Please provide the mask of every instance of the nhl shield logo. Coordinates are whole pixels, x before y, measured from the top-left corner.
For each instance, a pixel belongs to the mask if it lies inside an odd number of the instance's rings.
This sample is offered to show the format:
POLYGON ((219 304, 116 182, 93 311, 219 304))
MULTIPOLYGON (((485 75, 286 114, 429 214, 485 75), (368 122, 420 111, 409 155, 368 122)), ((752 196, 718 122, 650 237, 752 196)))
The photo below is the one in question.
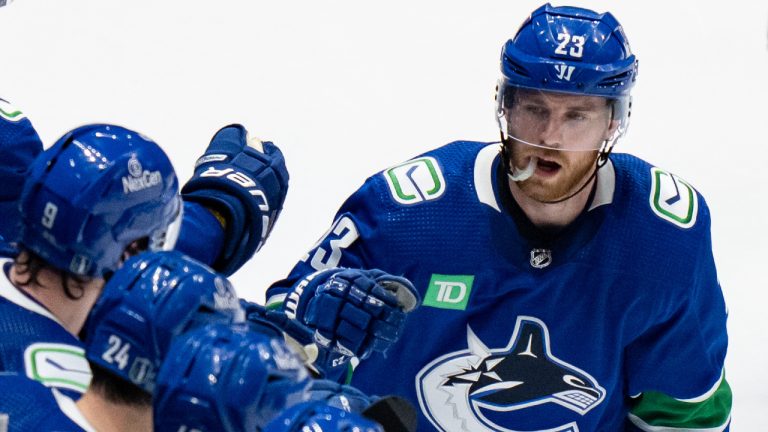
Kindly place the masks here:
POLYGON ((530 263, 532 267, 541 269, 546 267, 550 265, 552 261, 552 255, 551 250, 547 249, 533 249, 530 253, 530 263))

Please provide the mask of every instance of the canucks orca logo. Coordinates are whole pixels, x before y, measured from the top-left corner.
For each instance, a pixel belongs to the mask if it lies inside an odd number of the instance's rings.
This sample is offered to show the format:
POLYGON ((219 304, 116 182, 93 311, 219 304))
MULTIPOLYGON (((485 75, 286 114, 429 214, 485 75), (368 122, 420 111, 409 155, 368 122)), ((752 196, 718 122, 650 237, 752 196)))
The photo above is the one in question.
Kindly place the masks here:
MULTIPOLYGON (((439 431, 516 431, 501 426, 490 420, 484 412, 513 412, 547 404, 554 404, 582 416, 601 403, 606 393, 594 378, 587 373, 555 357, 550 350, 548 329, 542 321, 532 317, 520 316, 517 321, 513 334, 506 348, 490 349, 467 327, 468 349, 448 354, 436 359, 421 370, 416 379, 418 397, 422 411, 439 431)), ((549 431, 579 431, 574 420, 569 423, 545 427, 549 431)))

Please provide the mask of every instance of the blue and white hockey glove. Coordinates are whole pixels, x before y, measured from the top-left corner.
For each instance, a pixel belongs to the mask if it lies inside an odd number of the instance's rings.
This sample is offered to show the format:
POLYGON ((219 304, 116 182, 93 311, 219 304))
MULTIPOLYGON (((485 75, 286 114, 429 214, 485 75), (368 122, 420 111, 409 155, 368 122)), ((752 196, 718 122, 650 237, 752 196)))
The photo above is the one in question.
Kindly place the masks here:
POLYGON ((193 177, 184 185, 181 192, 185 201, 200 203, 217 215, 225 229, 225 238, 222 250, 212 267, 228 276, 245 263, 265 242, 281 210, 287 193, 289 176, 281 150, 270 142, 262 142, 257 139, 249 139, 247 130, 241 125, 233 124, 220 129, 212 139, 204 155, 197 160, 193 177))
POLYGON ((410 281, 402 277, 394 276, 380 270, 343 269, 335 268, 314 273, 294 285, 287 295, 282 310, 286 320, 281 325, 284 331, 305 347, 315 345, 318 352, 307 356, 313 367, 324 377, 338 375, 330 372, 344 366, 354 357, 364 360, 374 352, 385 353, 388 348, 399 339, 403 329, 407 313, 415 309, 420 303, 420 297, 410 281))

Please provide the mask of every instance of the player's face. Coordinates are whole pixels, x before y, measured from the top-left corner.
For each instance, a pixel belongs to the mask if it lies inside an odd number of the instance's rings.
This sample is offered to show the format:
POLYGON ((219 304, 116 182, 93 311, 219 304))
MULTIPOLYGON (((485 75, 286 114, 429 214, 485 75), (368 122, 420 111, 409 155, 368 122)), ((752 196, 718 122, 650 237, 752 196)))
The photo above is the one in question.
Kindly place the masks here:
POLYGON ((537 161, 534 173, 529 179, 517 183, 523 192, 532 198, 541 201, 554 201, 575 192, 591 174, 595 166, 597 151, 605 140, 610 138, 616 127, 617 122, 611 120, 611 108, 605 98, 599 97, 562 94, 519 89, 516 93, 514 102, 506 113, 510 137, 512 141, 512 165, 524 169, 535 156, 537 161))
POLYGON ((603 142, 611 137, 618 123, 612 120, 612 106, 605 97, 576 95, 518 88, 512 94, 509 106, 503 108, 506 121, 507 135, 517 141, 533 146, 564 151, 590 151, 599 149, 603 142))

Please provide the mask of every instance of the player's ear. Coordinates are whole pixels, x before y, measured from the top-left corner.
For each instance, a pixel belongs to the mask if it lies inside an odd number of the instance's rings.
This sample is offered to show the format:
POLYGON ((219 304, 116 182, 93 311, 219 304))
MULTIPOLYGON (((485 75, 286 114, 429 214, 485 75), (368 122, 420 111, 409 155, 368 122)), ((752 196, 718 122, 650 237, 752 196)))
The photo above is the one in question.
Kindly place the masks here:
POLYGON ((620 121, 616 119, 610 119, 608 127, 603 138, 603 140, 610 140, 614 135, 616 131, 620 124, 620 121))

